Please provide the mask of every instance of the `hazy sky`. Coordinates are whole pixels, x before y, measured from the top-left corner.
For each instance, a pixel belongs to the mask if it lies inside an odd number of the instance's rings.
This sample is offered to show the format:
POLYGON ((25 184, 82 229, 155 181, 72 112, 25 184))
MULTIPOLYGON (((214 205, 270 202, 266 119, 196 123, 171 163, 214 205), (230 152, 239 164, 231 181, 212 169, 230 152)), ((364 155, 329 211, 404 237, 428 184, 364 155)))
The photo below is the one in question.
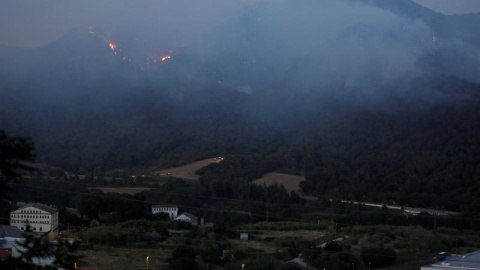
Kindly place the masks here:
MULTIPOLYGON (((190 40, 195 39, 194 35, 205 31, 239 11, 239 7, 256 2, 273 1, 273 0, 147 0, 136 1, 116 0, 85 0, 81 1, 65 0, 0 0, 0 44, 24 47, 34 47, 46 44, 58 38, 72 28, 77 26, 84 27, 99 25, 103 27, 107 26, 119 28, 137 23, 145 30, 145 23, 138 23, 153 20, 158 24, 150 26, 158 33, 160 27, 163 34, 173 36, 172 40, 190 40)), ((480 12, 480 0, 414 0, 437 11, 450 14, 454 13, 475 12, 480 12)))
POLYGON ((480 12, 480 0, 412 0, 422 5, 438 12, 450 15, 453 14, 460 14, 465 13, 480 12))

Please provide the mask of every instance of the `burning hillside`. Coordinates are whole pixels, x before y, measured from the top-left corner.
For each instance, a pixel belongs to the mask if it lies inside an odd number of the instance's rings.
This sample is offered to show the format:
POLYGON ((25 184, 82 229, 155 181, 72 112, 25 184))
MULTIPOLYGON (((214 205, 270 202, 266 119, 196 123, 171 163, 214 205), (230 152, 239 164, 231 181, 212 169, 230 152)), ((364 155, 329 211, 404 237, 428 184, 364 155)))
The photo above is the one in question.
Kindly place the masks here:
POLYGON ((102 40, 117 57, 122 61, 130 62, 134 62, 138 64, 143 69, 146 67, 150 67, 150 63, 157 63, 164 62, 171 59, 173 53, 171 50, 166 53, 152 52, 149 49, 139 53, 138 50, 132 48, 130 51, 135 51, 136 55, 135 57, 128 53, 123 48, 122 44, 126 44, 129 42, 120 42, 114 41, 109 37, 101 32, 96 30, 92 27, 89 27, 89 34, 98 38, 102 40))

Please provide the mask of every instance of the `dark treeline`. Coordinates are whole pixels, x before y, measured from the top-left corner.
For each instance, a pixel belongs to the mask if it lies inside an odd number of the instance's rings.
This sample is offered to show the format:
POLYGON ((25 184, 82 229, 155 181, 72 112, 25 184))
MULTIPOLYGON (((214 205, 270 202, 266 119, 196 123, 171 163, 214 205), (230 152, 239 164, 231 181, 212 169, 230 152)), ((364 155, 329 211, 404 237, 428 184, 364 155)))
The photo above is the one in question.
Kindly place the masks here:
MULTIPOLYGON (((13 189, 7 195, 15 202, 39 202, 56 207, 60 212, 60 221, 61 225, 88 226, 92 218, 102 222, 114 224, 118 222, 139 219, 157 220, 165 217, 153 216, 151 212, 151 206, 155 204, 163 204, 178 205, 180 212, 187 211, 210 221, 214 220, 225 225, 236 225, 256 221, 265 220, 265 213, 269 211, 270 220, 281 220, 300 216, 294 213, 295 206, 288 206, 295 201, 299 201, 298 195, 290 196, 283 186, 276 185, 268 187, 255 185, 248 183, 252 194, 249 198, 254 201, 248 202, 247 198, 232 200, 222 194, 211 194, 209 186, 190 184, 178 179, 171 179, 160 187, 134 194, 106 193, 98 189, 87 187, 99 183, 80 181, 69 181, 59 178, 54 180, 34 179, 22 179, 20 183, 12 184, 13 189)), ((8 221, 11 206, 7 204, 0 212, 4 221, 8 221)), ((247 191, 239 190, 239 194, 247 191)))

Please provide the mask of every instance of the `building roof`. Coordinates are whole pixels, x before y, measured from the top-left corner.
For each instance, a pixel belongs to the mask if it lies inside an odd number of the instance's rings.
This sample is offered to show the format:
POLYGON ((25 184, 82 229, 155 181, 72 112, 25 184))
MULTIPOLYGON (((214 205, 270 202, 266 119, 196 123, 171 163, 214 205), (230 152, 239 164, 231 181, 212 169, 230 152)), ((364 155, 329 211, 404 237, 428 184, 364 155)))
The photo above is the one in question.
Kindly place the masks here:
POLYGON ((58 212, 57 209, 48 206, 43 204, 37 203, 29 203, 27 205, 16 210, 14 211, 16 211, 30 207, 33 207, 52 214, 58 212))
POLYGON ((14 226, 0 225, 0 238, 4 238, 8 237, 15 238, 24 238, 23 234, 22 233, 18 228, 14 226))
POLYGON ((152 208, 178 208, 178 206, 176 205, 152 205, 152 208))
POLYGON ((189 219, 196 220, 197 218, 197 217, 187 212, 185 212, 181 214, 177 217, 177 219, 181 216, 183 215, 184 216, 188 217, 189 219))
POLYGON ((460 268, 467 269, 480 269, 480 250, 461 256, 448 256, 444 261, 440 261, 423 268, 430 269, 456 269, 460 268))

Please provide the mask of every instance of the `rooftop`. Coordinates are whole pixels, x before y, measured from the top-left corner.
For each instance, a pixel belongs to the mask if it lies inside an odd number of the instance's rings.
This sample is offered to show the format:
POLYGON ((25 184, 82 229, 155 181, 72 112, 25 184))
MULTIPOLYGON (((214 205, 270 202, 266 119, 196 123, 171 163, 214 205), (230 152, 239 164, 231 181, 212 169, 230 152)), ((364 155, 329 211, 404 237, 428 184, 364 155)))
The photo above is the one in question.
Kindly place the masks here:
MULTIPOLYGON (((187 212, 185 212, 181 214, 180 213, 179 217, 183 215, 189 218, 190 219, 194 220, 198 218, 197 217, 187 212)), ((178 220, 178 217, 177 218, 178 220)))
POLYGON ((176 205, 152 205, 152 208, 178 208, 178 206, 176 205))
POLYGON ((57 212, 57 209, 54 208, 43 204, 37 203, 30 203, 25 206, 17 210, 23 209, 29 207, 33 207, 52 214, 57 212))
POLYGON ((456 269, 460 268, 465 269, 480 269, 480 250, 461 256, 449 256, 443 261, 436 262, 430 265, 425 266, 421 268, 427 270, 430 269, 456 269))
POLYGON ((24 238, 23 234, 22 233, 18 228, 14 226, 0 225, 0 238, 4 238, 8 237, 15 238, 24 238))

